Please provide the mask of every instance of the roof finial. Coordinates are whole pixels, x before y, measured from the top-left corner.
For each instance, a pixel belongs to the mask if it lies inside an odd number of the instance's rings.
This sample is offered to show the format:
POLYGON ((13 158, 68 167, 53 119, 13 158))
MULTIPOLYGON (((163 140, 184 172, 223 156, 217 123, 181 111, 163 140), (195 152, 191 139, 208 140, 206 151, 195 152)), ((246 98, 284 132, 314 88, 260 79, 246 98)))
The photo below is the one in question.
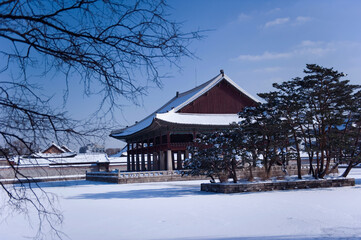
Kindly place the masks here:
POLYGON ((224 76, 224 70, 222 69, 221 68, 220 72, 222 75, 223 78, 224 76))

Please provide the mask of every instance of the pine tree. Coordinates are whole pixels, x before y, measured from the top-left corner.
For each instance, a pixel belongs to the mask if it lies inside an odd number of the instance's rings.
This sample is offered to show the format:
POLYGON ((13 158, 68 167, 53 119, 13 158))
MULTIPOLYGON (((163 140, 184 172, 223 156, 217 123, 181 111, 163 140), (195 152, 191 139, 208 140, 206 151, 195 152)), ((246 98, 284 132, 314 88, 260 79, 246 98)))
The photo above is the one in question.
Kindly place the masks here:
POLYGON ((192 154, 192 158, 185 161, 185 168, 192 170, 189 172, 193 175, 204 175, 209 176, 214 183, 216 177, 222 182, 227 182, 229 177, 231 177, 235 183, 238 181, 237 172, 239 161, 241 142, 238 125, 234 124, 228 129, 209 133, 201 134, 199 138, 195 139, 195 146, 190 148, 190 153, 192 154))

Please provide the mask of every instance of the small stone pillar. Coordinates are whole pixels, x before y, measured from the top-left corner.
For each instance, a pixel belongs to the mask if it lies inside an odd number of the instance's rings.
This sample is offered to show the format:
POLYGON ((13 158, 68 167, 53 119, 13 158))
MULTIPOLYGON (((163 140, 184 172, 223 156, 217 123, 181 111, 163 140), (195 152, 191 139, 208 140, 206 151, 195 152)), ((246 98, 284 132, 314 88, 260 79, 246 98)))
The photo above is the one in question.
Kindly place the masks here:
POLYGON ((172 156, 172 152, 171 150, 167 150, 167 170, 173 170, 173 162, 172 164, 173 160, 172 162, 173 157, 172 156))

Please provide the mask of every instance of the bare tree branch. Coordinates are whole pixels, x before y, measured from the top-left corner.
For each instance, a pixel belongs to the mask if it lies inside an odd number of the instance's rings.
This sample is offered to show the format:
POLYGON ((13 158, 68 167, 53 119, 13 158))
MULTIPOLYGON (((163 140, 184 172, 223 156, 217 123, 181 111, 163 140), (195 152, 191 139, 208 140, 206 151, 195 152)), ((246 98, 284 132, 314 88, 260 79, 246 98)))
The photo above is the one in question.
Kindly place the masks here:
MULTIPOLYGON (((106 127, 98 128, 98 124, 102 119, 96 113, 86 122, 81 122, 71 119, 64 110, 55 109, 50 105, 51 97, 44 95, 40 85, 30 85, 29 76, 32 71, 41 72, 38 77, 46 77, 48 73, 55 71, 63 73, 65 77, 64 103, 67 99, 70 83, 74 74, 81 79, 85 95, 101 94, 98 113, 112 114, 115 107, 122 107, 124 98, 136 104, 141 96, 146 93, 149 85, 161 86, 162 78, 167 75, 160 70, 165 64, 179 67, 180 57, 194 57, 188 47, 191 41, 202 37, 202 31, 182 32, 180 24, 171 20, 167 12, 168 7, 165 1, 159 0, 114 1, 110 0, 54 0, 50 1, 34 0, 6 0, 0 2, 0 54, 3 60, 0 64, 0 73, 4 76, 8 73, 9 79, 0 79, 0 152, 12 168, 20 184, 13 187, 0 183, 1 187, 9 198, 8 203, 17 210, 26 212, 29 207, 37 210, 39 222, 48 224, 58 239, 63 236, 54 224, 62 221, 61 215, 54 205, 54 198, 37 185, 31 184, 32 179, 20 172, 18 166, 12 162, 12 158, 26 153, 31 154, 37 152, 38 148, 54 140, 58 143, 73 141, 82 141, 89 137, 98 137, 109 132, 106 127)), ((42 225, 40 223, 37 238, 42 238, 42 225)))

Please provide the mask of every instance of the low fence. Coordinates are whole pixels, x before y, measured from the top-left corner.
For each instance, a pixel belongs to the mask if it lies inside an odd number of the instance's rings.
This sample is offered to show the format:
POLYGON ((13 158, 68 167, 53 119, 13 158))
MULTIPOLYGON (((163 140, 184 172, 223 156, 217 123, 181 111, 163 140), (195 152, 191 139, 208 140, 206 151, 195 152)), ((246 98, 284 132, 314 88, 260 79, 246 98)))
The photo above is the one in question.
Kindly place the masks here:
POLYGON ((177 171, 157 171, 135 172, 88 172, 86 175, 86 180, 94 181, 98 181, 122 184, 129 183, 136 183, 157 182, 178 181, 197 180, 201 180, 208 178, 205 176, 198 176, 182 175, 182 171, 175 170, 177 171))
MULTIPOLYGON (((131 183, 165 181, 178 181, 191 180, 208 179, 204 176, 182 176, 182 171, 156 171, 134 172, 122 172, 126 170, 126 165, 122 164, 116 164, 110 163, 108 168, 111 172, 99 172, 103 166, 95 164, 56 165, 18 166, 14 166, 19 173, 17 175, 11 166, 0 166, 0 182, 5 183, 15 183, 17 178, 21 178, 23 179, 30 178, 36 181, 35 179, 39 179, 39 181, 45 181, 48 177, 50 181, 56 181, 53 179, 70 179, 70 176, 82 176, 81 179, 110 182, 119 183, 131 183)), ((297 175, 297 166, 290 165, 286 169, 285 173, 280 166, 276 166, 272 167, 271 174, 272 177, 283 176, 287 174, 290 175, 297 175)), ((243 179, 247 179, 249 176, 249 171, 246 169, 242 169, 237 171, 238 178, 243 179)), ((252 171, 254 177, 262 177, 265 173, 264 168, 254 168, 252 171)), ((308 174, 309 170, 309 165, 302 165, 301 169, 302 175, 308 174)), ((337 167, 334 172, 338 172, 337 167)))
MULTIPOLYGON (((123 183, 136 183, 170 181, 177 181, 196 180, 209 179, 205 176, 192 176, 187 174, 187 171, 181 171, 177 170, 171 171, 155 171, 133 172, 122 172, 117 170, 110 172, 88 172, 86 175, 86 180, 95 181, 99 181, 122 184, 123 183)), ((297 175, 297 166, 287 166, 285 170, 279 166, 273 166, 271 170, 271 177, 282 177, 286 175, 297 175)), ((240 179, 248 179, 250 174, 248 169, 242 169, 237 171, 237 177, 240 179)), ((252 171, 253 176, 263 178, 265 174, 264 168, 253 168, 252 171)), ((309 165, 301 165, 301 174, 305 175, 309 173, 309 165)), ((336 173, 338 172, 337 168, 332 172, 336 173)))

